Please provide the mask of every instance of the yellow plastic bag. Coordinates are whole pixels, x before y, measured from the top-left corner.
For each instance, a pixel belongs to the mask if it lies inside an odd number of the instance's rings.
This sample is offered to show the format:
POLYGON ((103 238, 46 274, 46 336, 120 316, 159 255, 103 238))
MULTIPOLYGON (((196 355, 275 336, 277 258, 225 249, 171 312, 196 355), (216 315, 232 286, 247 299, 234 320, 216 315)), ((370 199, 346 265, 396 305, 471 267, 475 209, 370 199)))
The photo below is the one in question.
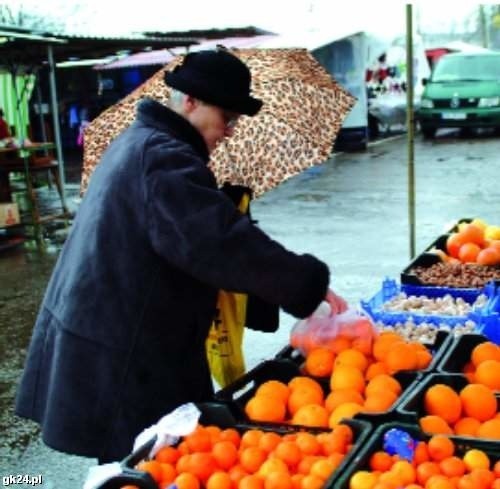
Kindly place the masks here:
MULTIPOLYGON (((206 342, 207 357, 211 373, 219 385, 223 387, 233 382, 245 372, 245 367, 242 347, 248 297, 246 294, 236 293, 220 290, 218 297, 216 315, 210 329, 206 342)), ((249 209, 250 193, 244 193, 237 208, 243 213, 247 213, 249 209)))

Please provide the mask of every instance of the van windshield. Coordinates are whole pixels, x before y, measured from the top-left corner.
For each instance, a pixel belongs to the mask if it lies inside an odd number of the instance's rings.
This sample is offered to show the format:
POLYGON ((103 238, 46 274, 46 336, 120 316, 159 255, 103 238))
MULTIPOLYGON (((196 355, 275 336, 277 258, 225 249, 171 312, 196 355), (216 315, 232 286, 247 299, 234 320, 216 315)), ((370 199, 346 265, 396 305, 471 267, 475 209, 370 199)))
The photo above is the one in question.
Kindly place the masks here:
POLYGON ((432 82, 438 82, 467 81, 500 81, 500 56, 487 56, 483 55, 479 56, 445 56, 440 59, 436 66, 432 75, 432 82))

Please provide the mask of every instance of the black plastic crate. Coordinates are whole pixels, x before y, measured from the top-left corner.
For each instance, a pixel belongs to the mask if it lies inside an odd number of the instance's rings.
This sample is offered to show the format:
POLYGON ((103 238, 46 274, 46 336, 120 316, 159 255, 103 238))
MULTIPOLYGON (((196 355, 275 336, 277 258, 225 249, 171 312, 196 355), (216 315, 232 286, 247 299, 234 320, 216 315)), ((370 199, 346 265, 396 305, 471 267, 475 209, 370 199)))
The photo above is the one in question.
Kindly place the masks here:
MULTIPOLYGON (((462 389, 469 384, 468 380, 464 375, 449 373, 434 373, 423 379, 406 397, 404 401, 399 404, 396 410, 399 415, 409 419, 412 417, 418 425, 420 418, 426 415, 424 404, 424 399, 425 393, 430 386, 437 384, 444 384, 449 386, 458 393, 462 389)), ((500 397, 496 395, 498 407, 496 411, 500 412, 500 397)))
POLYGON ((437 367, 437 372, 462 373, 465 366, 469 361, 473 350, 476 346, 490 340, 485 335, 477 334, 465 334, 453 339, 447 350, 443 355, 437 367))
MULTIPOLYGON (((236 429, 241 433, 250 429, 259 429, 263 431, 271 431, 280 434, 296 433, 305 429, 287 425, 251 424, 237 423, 229 406, 221 403, 196 403, 201 412, 200 423, 206 425, 215 425, 223 429, 230 428, 236 429)), ((123 473, 105 482, 97 489, 118 489, 127 484, 135 485, 140 489, 158 489, 157 485, 149 474, 133 469, 140 462, 147 459, 156 439, 152 438, 124 459, 121 463, 123 473)), ((352 463, 358 448, 366 443, 373 431, 372 425, 366 420, 349 419, 340 422, 350 427, 353 433, 353 447, 344 457, 343 461, 334 472, 346 470, 352 463)), ((317 434, 329 430, 317 428, 309 428, 305 431, 317 434)), ((330 481, 334 477, 335 472, 325 484, 324 489, 332 487, 330 481)))
MULTIPOLYGON (((237 412, 236 417, 239 422, 250 424, 255 422, 248 418, 245 412, 245 406, 249 399, 253 396, 260 385, 269 380, 276 380, 287 383, 294 377, 298 375, 304 375, 301 371, 298 365, 294 365, 291 361, 283 360, 271 360, 263 362, 233 383, 216 393, 215 397, 218 401, 230 403, 234 412, 237 412)), ((422 375, 419 371, 401 371, 393 375, 401 385, 402 392, 392 406, 386 412, 361 414, 356 418, 365 419, 376 420, 378 416, 388 415, 391 416, 396 413, 396 409, 405 398, 407 394, 411 392, 421 379, 422 375)), ((329 382, 329 378, 318 378, 310 377, 315 379, 321 386, 326 397, 330 391, 329 382)))
MULTIPOLYGON (((414 440, 427 442, 432 436, 422 432, 419 427, 413 424, 396 422, 390 422, 378 427, 364 446, 359 449, 353 462, 345 471, 335 473, 331 484, 328 488, 337 489, 349 489, 350 478, 359 470, 370 470, 369 465, 369 461, 372 454, 383 449, 384 443, 384 434, 391 429, 397 429, 402 430, 409 434, 414 440)), ((493 464, 500 459, 500 444, 472 438, 451 437, 455 445, 455 453, 460 456, 470 449, 479 449, 485 452, 489 457, 493 464)))

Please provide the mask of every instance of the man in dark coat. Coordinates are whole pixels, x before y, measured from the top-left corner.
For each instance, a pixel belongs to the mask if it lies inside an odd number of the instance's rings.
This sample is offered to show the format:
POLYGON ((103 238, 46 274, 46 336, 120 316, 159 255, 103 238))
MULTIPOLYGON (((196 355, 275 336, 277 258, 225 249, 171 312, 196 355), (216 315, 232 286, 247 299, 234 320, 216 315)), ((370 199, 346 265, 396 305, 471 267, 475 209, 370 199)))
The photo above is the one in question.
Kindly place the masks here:
POLYGON ((292 253, 271 239, 235 208, 232 200, 217 188, 214 176, 207 166, 209 154, 223 137, 231 135, 235 119, 240 114, 255 115, 263 103, 250 95, 250 71, 238 58, 222 50, 188 55, 181 66, 166 76, 166 83, 174 89, 168 107, 147 98, 139 104, 136 121, 110 144, 97 167, 54 270, 38 316, 16 402, 16 414, 39 422, 44 442, 57 450, 97 458, 102 462, 117 460, 130 453, 135 436, 170 411, 184 402, 209 400, 213 392, 205 351, 205 341, 214 314, 218 289, 250 293, 300 318, 310 315, 325 297, 337 311, 345 309, 345 302, 328 289, 329 273, 327 266, 312 256, 292 253))

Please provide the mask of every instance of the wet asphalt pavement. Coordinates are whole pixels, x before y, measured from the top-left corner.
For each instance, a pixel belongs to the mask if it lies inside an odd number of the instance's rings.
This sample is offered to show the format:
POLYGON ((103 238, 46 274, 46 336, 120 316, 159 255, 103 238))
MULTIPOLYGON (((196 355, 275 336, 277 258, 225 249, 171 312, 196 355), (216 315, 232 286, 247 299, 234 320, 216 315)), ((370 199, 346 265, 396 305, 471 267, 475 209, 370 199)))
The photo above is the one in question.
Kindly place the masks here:
MULTIPOLYGON (((253 203, 252 211, 260 226, 274 238, 295 252, 310 252, 324 260, 331 268, 333 288, 353 305, 375 294, 385 276, 397 278, 409 261, 408 180, 406 136, 400 136, 371 145, 366 152, 337 154, 327 162, 291 179, 253 203)), ((44 488, 81 489, 88 469, 96 461, 58 453, 43 446, 36 425, 13 416, 13 401, 16 383, 21 373, 33 323, 59 249, 52 239, 42 251, 32 244, 0 256, 0 478, 12 474, 41 474, 44 488)), ((453 131, 438 134, 436 141, 426 142, 417 137, 415 149, 416 185, 416 248, 417 254, 455 221, 464 217, 480 217, 493 224, 500 224, 499 204, 500 200, 500 138, 486 133, 466 140, 453 131)), ((294 322, 292 317, 282 314, 280 330, 275 334, 266 334, 249 331, 244 338, 247 369, 272 356, 287 343, 289 331, 294 322)), ((69 185, 71 206, 77 207, 77 184, 69 185)), ((21 484, 14 487, 29 487, 21 484)))

